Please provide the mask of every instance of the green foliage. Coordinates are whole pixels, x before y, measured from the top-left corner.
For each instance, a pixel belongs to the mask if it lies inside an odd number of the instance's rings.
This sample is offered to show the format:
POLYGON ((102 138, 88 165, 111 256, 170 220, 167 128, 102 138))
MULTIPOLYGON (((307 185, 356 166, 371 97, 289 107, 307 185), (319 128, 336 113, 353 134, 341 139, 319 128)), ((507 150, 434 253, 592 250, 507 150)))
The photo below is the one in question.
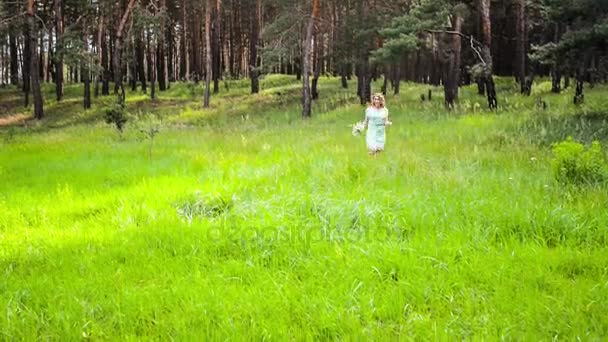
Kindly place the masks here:
POLYGON ((457 12, 462 17, 466 16, 467 10, 464 4, 452 1, 438 0, 425 0, 418 3, 413 4, 409 11, 404 15, 393 18, 389 26, 379 31, 385 39, 383 47, 374 51, 372 57, 375 62, 388 62, 399 59, 405 53, 419 49, 432 49, 427 30, 436 30, 451 29, 451 25, 452 15, 457 12))
POLYGON ((591 146, 586 148, 581 143, 574 141, 570 136, 567 140, 554 144, 552 148, 554 156, 552 164, 553 172, 555 177, 560 183, 580 185, 587 184, 593 184, 605 181, 608 177, 608 164, 600 143, 597 141, 592 142, 591 146))
POLYGON ((194 194, 173 204, 176 209, 179 218, 191 225, 194 219, 215 218, 229 211, 234 206, 233 198, 227 198, 224 196, 216 194, 215 195, 209 194, 204 195, 199 191, 194 194))
POLYGON ((105 122, 109 124, 113 124, 118 131, 120 136, 122 137, 124 126, 128 119, 126 114, 125 103, 120 94, 118 96, 117 102, 110 106, 105 109, 105 122))
POLYGON ((149 159, 152 160, 152 153, 154 142, 155 137, 160 131, 163 122, 154 116, 149 115, 144 118, 139 120, 141 121, 139 130, 143 137, 143 140, 149 140, 149 159))

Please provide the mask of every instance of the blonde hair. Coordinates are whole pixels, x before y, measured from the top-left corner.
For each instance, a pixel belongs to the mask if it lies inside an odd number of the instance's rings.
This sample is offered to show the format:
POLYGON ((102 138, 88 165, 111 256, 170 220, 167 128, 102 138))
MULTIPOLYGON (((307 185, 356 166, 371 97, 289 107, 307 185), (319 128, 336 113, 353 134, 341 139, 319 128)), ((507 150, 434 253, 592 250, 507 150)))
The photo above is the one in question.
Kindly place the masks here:
POLYGON ((371 101, 370 105, 373 106, 374 104, 374 100, 379 99, 381 102, 381 108, 385 108, 385 99, 382 93, 376 93, 371 96, 371 101))

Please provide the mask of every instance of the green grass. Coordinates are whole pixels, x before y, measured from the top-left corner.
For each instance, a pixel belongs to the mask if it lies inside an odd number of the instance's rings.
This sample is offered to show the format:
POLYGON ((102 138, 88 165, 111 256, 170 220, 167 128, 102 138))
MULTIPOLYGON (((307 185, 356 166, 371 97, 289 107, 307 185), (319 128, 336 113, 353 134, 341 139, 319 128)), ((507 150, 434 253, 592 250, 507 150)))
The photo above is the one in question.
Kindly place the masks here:
MULTIPOLYGON (((91 110, 81 111, 78 85, 69 85, 64 103, 46 100, 47 118, 0 129, 0 339, 101 339, 322 340, 333 339, 418 340, 604 340, 608 335, 608 186, 604 183, 579 187, 560 186, 552 177, 550 144, 570 135, 586 141, 592 136, 606 142, 605 86, 586 92, 586 105, 571 106, 571 93, 550 95, 545 82, 537 86, 531 99, 515 94, 517 86, 499 79, 499 111, 490 113, 473 88, 462 88, 460 106, 453 112, 444 112, 440 89, 434 87, 433 102, 419 101, 427 86, 403 84, 400 95, 386 97, 394 126, 389 127, 386 152, 374 158, 366 154, 364 137, 352 137, 349 125, 363 118, 363 108, 357 104, 354 81, 348 90, 339 89, 339 79, 322 78, 312 120, 299 119, 299 84, 290 77, 272 75, 263 79, 261 94, 249 97, 247 81, 233 81, 211 100, 211 109, 202 108, 202 90, 178 83, 153 102, 134 92, 128 95, 129 120, 123 139, 103 119, 103 107, 114 99, 98 98, 91 110), (161 122, 152 146, 139 132, 151 115, 161 122), (534 106, 539 96, 549 104, 545 111, 534 106)), ((20 98, 14 90, 0 90, 0 102, 8 108, 4 116, 25 111, 10 101, 20 98)), ((53 87, 45 87, 46 98, 52 98, 53 87)))

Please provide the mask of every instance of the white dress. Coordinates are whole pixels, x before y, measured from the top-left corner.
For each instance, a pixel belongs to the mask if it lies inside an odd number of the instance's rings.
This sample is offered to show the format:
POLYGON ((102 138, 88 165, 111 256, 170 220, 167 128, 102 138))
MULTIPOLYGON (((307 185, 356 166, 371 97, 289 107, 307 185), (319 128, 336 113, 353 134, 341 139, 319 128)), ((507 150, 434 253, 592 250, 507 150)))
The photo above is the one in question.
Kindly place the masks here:
POLYGON ((366 141, 368 150, 373 151, 377 151, 384 150, 385 142, 386 138, 385 129, 385 123, 387 119, 388 115, 388 111, 386 108, 382 108, 368 107, 366 110, 366 116, 367 126, 366 141))

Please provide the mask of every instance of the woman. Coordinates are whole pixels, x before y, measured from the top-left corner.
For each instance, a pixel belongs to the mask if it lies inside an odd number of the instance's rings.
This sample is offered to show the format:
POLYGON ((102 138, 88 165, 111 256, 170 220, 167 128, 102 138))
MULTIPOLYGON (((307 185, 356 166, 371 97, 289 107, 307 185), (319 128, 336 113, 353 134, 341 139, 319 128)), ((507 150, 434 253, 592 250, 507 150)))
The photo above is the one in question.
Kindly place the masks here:
POLYGON ((367 129, 366 140, 368 151, 370 155, 374 155, 384 150, 384 148, 386 137, 385 128, 392 123, 388 119, 388 110, 385 106, 385 101, 382 94, 376 94, 372 96, 372 103, 366 110, 364 124, 367 129))

